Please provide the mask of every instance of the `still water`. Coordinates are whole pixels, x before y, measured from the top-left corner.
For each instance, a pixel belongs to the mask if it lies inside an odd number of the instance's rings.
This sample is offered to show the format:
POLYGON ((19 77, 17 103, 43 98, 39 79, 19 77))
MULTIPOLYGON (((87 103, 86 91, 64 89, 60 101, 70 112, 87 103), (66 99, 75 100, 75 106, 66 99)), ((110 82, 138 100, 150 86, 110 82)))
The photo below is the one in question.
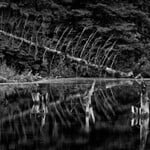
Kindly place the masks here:
POLYGON ((4 150, 9 149, 13 150, 17 149, 22 150, 26 149, 43 150, 57 150, 62 149, 67 150, 74 149, 91 150, 89 149, 96 150, 98 149, 103 150, 146 150, 149 146, 149 115, 147 115, 147 110, 149 114, 149 81, 145 81, 144 94, 141 94, 143 89, 140 81, 122 80, 113 81, 109 80, 78 80, 70 81, 64 80, 66 81, 45 83, 16 85, 18 84, 4 85, 0 85, 0 150, 4 150), (147 100, 143 102, 143 97, 147 100))

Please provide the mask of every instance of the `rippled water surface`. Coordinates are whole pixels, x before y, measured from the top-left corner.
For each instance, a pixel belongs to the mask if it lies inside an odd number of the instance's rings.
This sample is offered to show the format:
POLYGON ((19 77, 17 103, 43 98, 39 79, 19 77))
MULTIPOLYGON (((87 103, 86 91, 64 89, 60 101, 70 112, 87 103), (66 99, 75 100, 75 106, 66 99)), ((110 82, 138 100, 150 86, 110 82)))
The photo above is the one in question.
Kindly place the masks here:
MULTIPOLYGON (((63 150, 76 149, 88 150, 92 149, 95 150, 99 149, 104 150, 133 150, 146 150, 149 146, 149 138, 148 134, 149 130, 149 116, 140 114, 140 108, 144 106, 142 100, 149 98, 149 81, 145 81, 146 85, 144 98, 143 99, 141 94, 143 89, 140 82, 127 80, 112 81, 94 80, 75 80, 70 82, 66 80, 65 81, 36 84, 30 84, 16 85, 18 84, 4 85, 0 85, 0 150, 11 149, 20 149, 18 150, 26 149, 30 150, 31 149, 43 150, 52 149, 65 149, 63 150)), ((149 109, 149 101, 144 102, 145 110, 149 109)))

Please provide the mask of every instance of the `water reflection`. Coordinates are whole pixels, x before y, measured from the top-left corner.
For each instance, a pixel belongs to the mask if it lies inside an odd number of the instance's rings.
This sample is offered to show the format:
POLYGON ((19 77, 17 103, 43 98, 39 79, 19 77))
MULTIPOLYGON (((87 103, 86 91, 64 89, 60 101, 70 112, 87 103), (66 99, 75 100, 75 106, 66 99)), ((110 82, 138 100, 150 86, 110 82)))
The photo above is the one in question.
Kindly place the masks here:
POLYGON ((148 95, 148 91, 146 83, 143 81, 137 84, 141 85, 140 86, 140 104, 139 108, 135 106, 131 106, 131 111, 133 115, 133 117, 131 121, 131 126, 140 126, 140 148, 138 149, 143 150, 144 150, 146 143, 149 131, 149 103, 150 101, 148 95))
POLYGON ((15 91, 5 95, 1 102, 0 131, 0 143, 1 149, 45 149, 70 149, 74 148, 85 149, 138 149, 143 150, 146 146, 149 129, 149 106, 148 87, 144 82, 138 83, 134 81, 125 80, 123 81, 115 81, 97 82, 96 80, 82 83, 60 84, 43 84, 33 88, 24 92, 25 88, 15 88, 15 91), (7 105, 5 102, 7 99, 7 105))
POLYGON ((31 114, 40 115, 41 115, 41 119, 42 117, 41 122, 41 126, 42 128, 45 124, 46 115, 48 114, 48 93, 44 94, 44 95, 39 93, 39 92, 35 93, 30 94, 32 95, 32 98, 33 102, 34 102, 31 110, 31 114))

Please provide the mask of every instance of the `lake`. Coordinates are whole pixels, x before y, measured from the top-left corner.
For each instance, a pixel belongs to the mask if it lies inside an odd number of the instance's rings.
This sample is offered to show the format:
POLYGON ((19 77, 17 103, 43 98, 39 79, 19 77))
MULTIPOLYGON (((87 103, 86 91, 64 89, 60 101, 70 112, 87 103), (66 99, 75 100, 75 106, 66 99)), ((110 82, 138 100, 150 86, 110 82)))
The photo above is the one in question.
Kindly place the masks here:
POLYGON ((93 150, 101 149, 102 150, 146 150, 149 146, 149 103, 150 81, 139 81, 123 79, 118 80, 108 79, 57 79, 49 81, 30 84, 26 83, 22 84, 0 84, 0 150, 4 150, 9 149, 13 150, 17 149, 22 150, 27 149, 42 150, 46 150, 50 149, 55 150, 61 149, 68 150, 72 149, 93 150))

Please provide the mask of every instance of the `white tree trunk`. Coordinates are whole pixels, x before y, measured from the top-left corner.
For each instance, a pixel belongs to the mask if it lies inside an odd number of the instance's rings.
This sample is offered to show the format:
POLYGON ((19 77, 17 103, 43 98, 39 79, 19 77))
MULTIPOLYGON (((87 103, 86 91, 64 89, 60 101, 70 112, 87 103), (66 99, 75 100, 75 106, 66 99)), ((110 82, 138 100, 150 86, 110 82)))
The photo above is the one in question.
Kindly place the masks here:
MULTIPOLYGON (((59 51, 55 49, 50 48, 45 46, 41 46, 48 52, 50 52, 55 54, 64 56, 71 60, 76 62, 79 63, 83 63, 83 64, 96 69, 102 69, 109 74, 113 76, 115 76, 115 74, 119 75, 119 77, 126 78, 128 78, 133 77, 133 73, 132 72, 126 73, 121 71, 115 70, 111 68, 101 65, 100 66, 96 64, 91 63, 84 59, 72 56, 71 56, 68 54, 66 55, 60 51, 59 51)), ((20 37, 17 36, 10 33, 6 32, 2 30, 0 30, 0 33, 13 39, 18 40, 30 45, 36 47, 36 48, 38 47, 42 47, 37 43, 35 43, 24 38, 20 37)))

